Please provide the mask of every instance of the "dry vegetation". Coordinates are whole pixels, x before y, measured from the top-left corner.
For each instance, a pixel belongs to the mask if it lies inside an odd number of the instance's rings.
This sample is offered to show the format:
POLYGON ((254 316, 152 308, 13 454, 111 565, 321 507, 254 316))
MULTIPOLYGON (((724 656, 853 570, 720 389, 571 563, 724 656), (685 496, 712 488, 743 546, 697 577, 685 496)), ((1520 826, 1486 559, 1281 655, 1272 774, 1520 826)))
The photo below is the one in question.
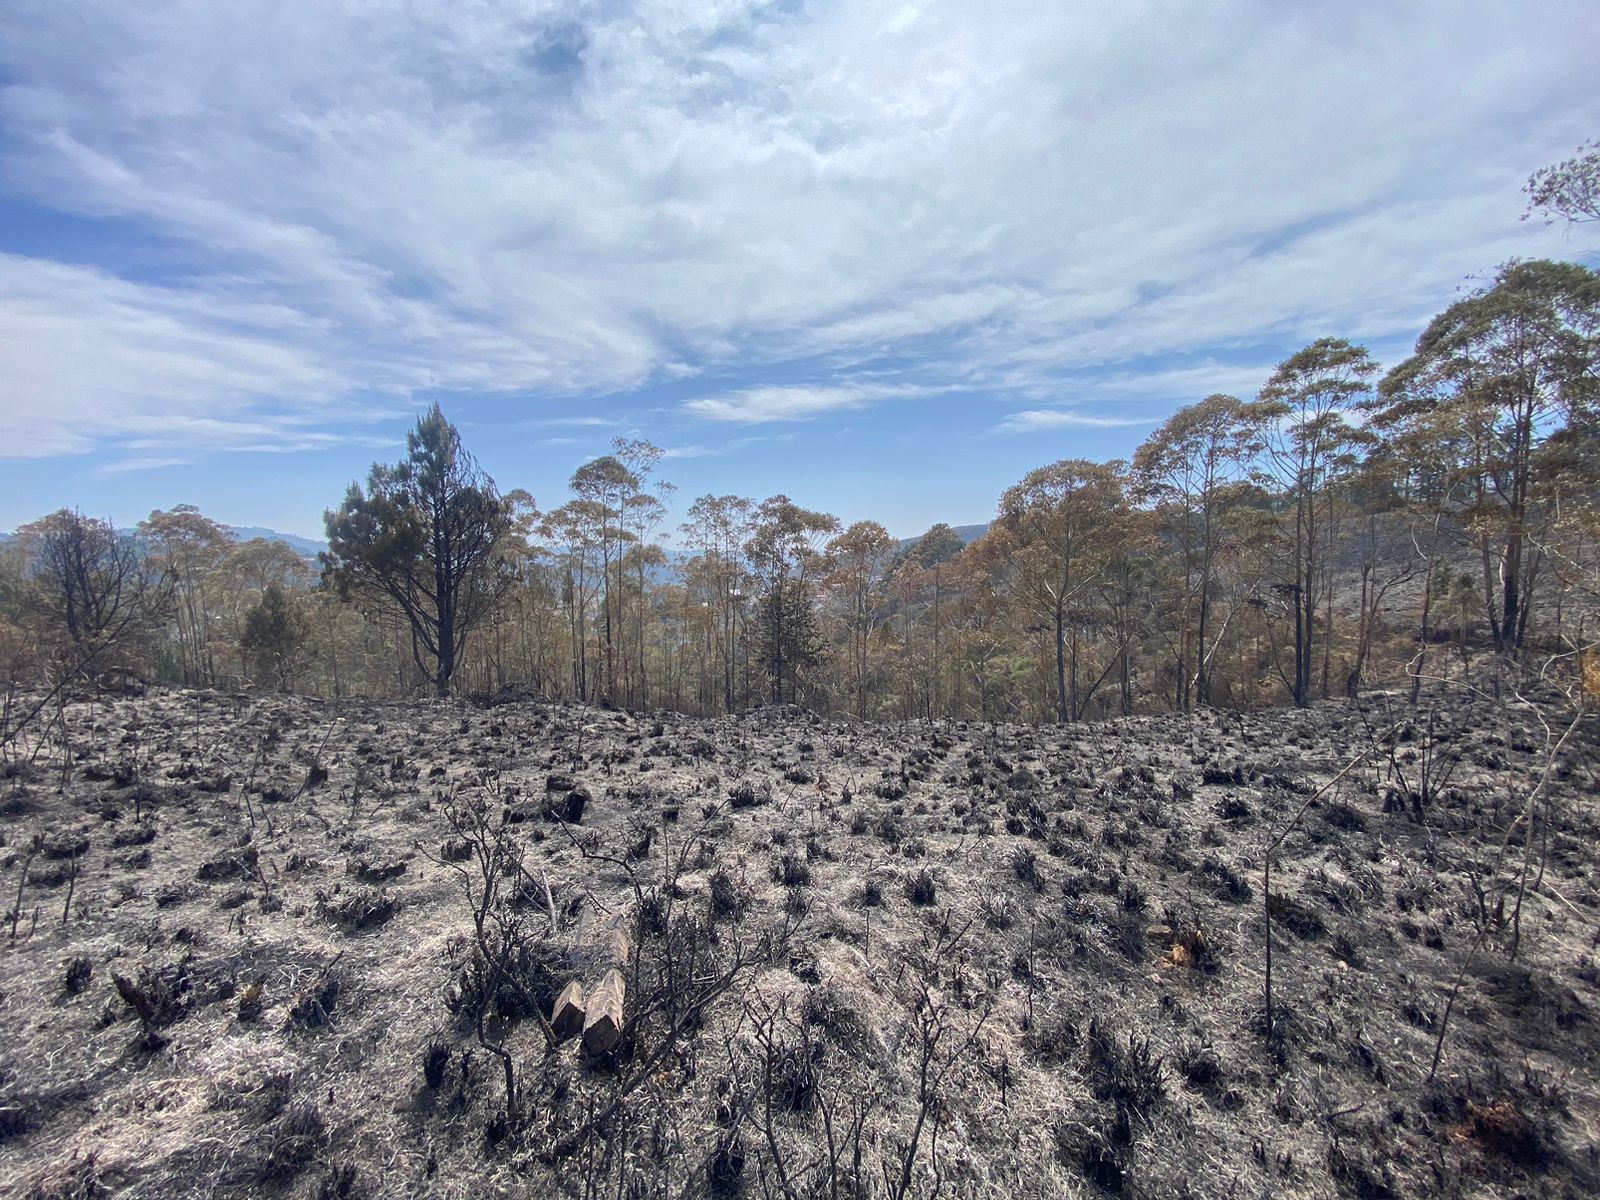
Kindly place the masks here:
POLYGON ((783 708, 712 720, 531 703, 482 708, 178 692, 75 701, 7 749, 0 879, 9 916, 0 938, 0 1191, 8 1195, 1133 1196, 1589 1196, 1600 1186, 1595 725, 1555 706, 1454 692, 1400 708, 1382 696, 1301 710, 1140 717, 1071 728, 847 724, 783 708), (627 999, 621 1041, 595 1058, 546 1025, 562 985, 601 977, 607 916, 625 921, 627 999), (1274 941, 1271 1026, 1264 1005, 1265 909, 1274 941))

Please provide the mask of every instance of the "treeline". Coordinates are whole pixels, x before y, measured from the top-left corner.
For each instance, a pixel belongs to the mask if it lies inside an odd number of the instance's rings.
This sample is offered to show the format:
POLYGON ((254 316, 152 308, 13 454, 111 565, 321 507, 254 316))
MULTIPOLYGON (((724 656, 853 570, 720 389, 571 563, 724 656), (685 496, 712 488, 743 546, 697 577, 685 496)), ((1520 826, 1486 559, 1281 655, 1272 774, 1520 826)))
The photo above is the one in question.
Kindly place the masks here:
POLYGON ((191 507, 153 513, 128 540, 94 519, 63 510, 22 529, 7 549, 0 600, 6 662, 14 681, 130 673, 195 686, 291 688, 326 695, 527 694, 708 714, 779 702, 865 717, 1074 721, 1113 713, 1296 702, 1471 670, 1482 658, 1573 678, 1595 638, 1600 555, 1600 275, 1574 263, 1516 262, 1432 320, 1407 360, 1385 374, 1362 346, 1324 338, 1282 361, 1255 398, 1212 395, 1176 412, 1125 463, 1067 459, 1037 468, 1003 493, 986 534, 968 545, 943 525, 904 545, 874 521, 842 523, 784 497, 700 496, 671 531, 659 448, 627 438, 571 476, 569 497, 543 510, 525 491, 499 492, 437 408, 418 421, 401 464, 379 465, 326 517, 330 551, 315 565, 277 542, 240 542, 191 507))

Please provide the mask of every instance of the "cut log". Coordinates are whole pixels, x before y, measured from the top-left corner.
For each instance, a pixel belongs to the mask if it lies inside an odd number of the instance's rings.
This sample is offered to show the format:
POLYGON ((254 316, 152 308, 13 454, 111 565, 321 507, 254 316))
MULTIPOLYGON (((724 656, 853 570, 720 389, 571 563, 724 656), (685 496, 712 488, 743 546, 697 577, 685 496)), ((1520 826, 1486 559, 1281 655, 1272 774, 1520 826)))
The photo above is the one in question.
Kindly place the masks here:
POLYGON ((579 942, 586 946, 591 961, 605 967, 623 967, 631 956, 632 945, 626 915, 619 913, 603 915, 587 910, 579 923, 579 942))
POLYGON ((579 924, 578 941, 584 947, 581 958, 603 972, 598 982, 586 993, 578 980, 569 981, 556 999, 550 1031, 556 1040, 563 1040, 581 1031, 584 1051, 592 1055, 603 1055, 613 1050, 622 1037, 626 986, 624 972, 632 950, 628 918, 622 913, 601 914, 591 909, 585 913, 579 924))
POLYGON ((580 1033, 583 1029, 586 1017, 583 988, 577 980, 572 980, 564 987, 556 1000, 553 1010, 551 1025, 556 1037, 562 1040, 580 1033))
POLYGON ((608 1053, 616 1046, 622 1035, 625 982, 621 971, 614 967, 607 970, 587 998, 582 1036, 584 1051, 596 1055, 608 1053))

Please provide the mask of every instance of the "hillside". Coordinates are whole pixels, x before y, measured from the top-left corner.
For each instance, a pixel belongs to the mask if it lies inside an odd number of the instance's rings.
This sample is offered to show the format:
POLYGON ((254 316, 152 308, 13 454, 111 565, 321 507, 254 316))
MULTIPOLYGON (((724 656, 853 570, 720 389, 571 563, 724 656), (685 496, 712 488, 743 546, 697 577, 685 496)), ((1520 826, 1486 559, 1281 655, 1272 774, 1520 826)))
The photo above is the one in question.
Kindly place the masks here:
MULTIPOLYGON (((964 544, 969 544, 979 539, 987 532, 990 527, 988 523, 981 523, 950 527, 952 532, 964 544)), ((902 549, 906 549, 913 545, 930 530, 916 537, 899 539, 898 545, 902 549)))
POLYGON ((1597 731, 1556 710, 1446 696, 1403 714, 1380 695, 1357 707, 1145 717, 1067 728, 845 724, 779 708, 714 721, 527 703, 483 709, 172 691, 67 708, 68 741, 5 762, 0 894, 19 904, 0 991, 0 1194, 44 1196, 1276 1196, 1590 1196, 1600 1187, 1595 764, 1597 731), (588 1057, 574 1036, 549 1049, 540 1025, 571 978, 592 992, 615 961, 627 986, 620 1042, 588 1057), (1289 829, 1272 863, 1273 1024, 1263 1011, 1265 847, 1289 829), (1515 905, 1527 838, 1507 830, 1544 776, 1525 898, 1515 905))
MULTIPOLYGON (((222 526, 233 539, 240 542, 259 539, 284 543, 304 557, 314 561, 319 553, 328 549, 325 542, 292 534, 286 534, 263 527, 246 527, 222 526)), ((15 538, 15 532, 0 532, 0 545, 5 545, 15 538)), ((136 531, 130 528, 117 530, 118 534, 125 537, 133 537, 136 531)))
POLYGON ((327 542, 292 534, 286 534, 263 527, 241 527, 227 526, 228 532, 236 541, 247 541, 255 539, 282 542, 306 558, 315 561, 318 555, 327 550, 327 542))

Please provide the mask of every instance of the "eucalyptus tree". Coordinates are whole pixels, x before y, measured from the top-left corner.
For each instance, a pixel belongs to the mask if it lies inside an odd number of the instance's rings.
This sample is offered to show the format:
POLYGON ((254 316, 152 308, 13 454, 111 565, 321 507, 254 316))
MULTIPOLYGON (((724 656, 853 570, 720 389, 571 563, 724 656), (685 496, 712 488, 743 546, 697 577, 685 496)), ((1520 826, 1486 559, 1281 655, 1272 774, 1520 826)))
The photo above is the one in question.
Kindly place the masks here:
POLYGON ((947 523, 937 523, 900 552, 893 569, 907 611, 905 655, 910 670, 917 657, 911 642, 913 609, 918 607, 927 619, 930 633, 925 682, 919 685, 926 698, 924 711, 931 716, 941 712, 940 688, 944 618, 945 579, 951 564, 964 550, 966 543, 947 523))
POLYGON ((1415 353, 1383 379, 1373 424, 1415 440, 1433 436, 1456 486, 1454 511, 1472 541, 1479 573, 1483 613, 1497 649, 1515 653, 1525 645, 1543 558, 1542 539, 1553 514, 1550 483, 1558 474, 1544 470, 1550 450, 1561 446, 1567 428, 1588 428, 1600 396, 1600 274, 1577 264, 1538 260, 1507 264, 1493 279, 1433 319, 1416 343, 1415 353))
POLYGON ((1259 447, 1254 424, 1241 401, 1231 395, 1215 394, 1177 411, 1138 448, 1132 461, 1136 486, 1141 497, 1154 502, 1161 533, 1176 550, 1182 574, 1179 633, 1174 647, 1178 670, 1176 706, 1186 710, 1194 700, 1203 705, 1210 702, 1209 666, 1215 648, 1209 640, 1216 571, 1224 546, 1229 513, 1249 495, 1248 464, 1259 447))
POLYGON ((1404 524, 1422 585, 1416 612, 1415 650, 1405 669, 1411 678, 1411 702, 1416 704, 1430 664, 1436 617, 1448 595, 1453 542, 1462 529, 1458 516, 1468 506, 1470 490, 1466 474, 1461 468, 1473 440, 1470 432, 1445 405, 1417 401, 1419 396, 1402 397, 1394 388, 1395 377, 1391 372, 1367 405, 1368 426, 1379 440, 1379 448, 1367 459, 1366 472, 1382 479, 1404 524))
POLYGON ((1148 595, 1159 586, 1157 549, 1159 544, 1157 525, 1153 514, 1143 509, 1133 509, 1120 514, 1117 524, 1122 535, 1109 555, 1096 589, 1105 626, 1110 632, 1111 652, 1100 672, 1078 701, 1080 713, 1087 711, 1097 689, 1115 673, 1118 684, 1118 704, 1122 715, 1132 714, 1135 703, 1134 674, 1135 651, 1141 643, 1140 634, 1147 630, 1148 595))
POLYGON ((522 488, 513 488, 501 496, 508 524, 500 542, 499 557, 509 579, 503 599, 488 613, 488 649, 476 656, 484 661, 485 675, 496 690, 505 687, 514 677, 543 691, 545 684, 545 639, 555 615, 548 584, 545 548, 539 544, 540 512, 531 494, 522 488))
POLYGON ((1130 516, 1123 463, 1067 459, 1033 470, 1001 496, 996 533, 1009 540, 1012 551, 1010 585, 1020 605, 1048 622, 1053 636, 1056 716, 1059 722, 1076 721, 1083 713, 1078 677, 1080 609, 1110 565, 1128 531, 1130 516))
POLYGON ((1591 696, 1600 701, 1600 630, 1594 616, 1600 609, 1600 405, 1595 405, 1548 439, 1541 451, 1551 518, 1541 538, 1555 584, 1553 612, 1539 624, 1549 632, 1551 642, 1569 650, 1577 650, 1586 670, 1585 677, 1591 696))
POLYGON ((645 624, 648 619, 648 571, 663 560, 662 555, 645 550, 652 533, 665 514, 664 497, 671 493, 670 485, 659 484, 651 491, 647 482, 665 452, 645 440, 615 438, 611 452, 579 467, 568 484, 593 521, 601 582, 602 696, 613 700, 621 687, 631 700, 638 699, 644 686, 645 624), (630 624, 629 599, 635 600, 630 624))
POLYGON ((615 698, 618 676, 617 649, 623 638, 623 597, 622 576, 625 545, 635 538, 627 523, 627 502, 640 491, 641 478, 615 455, 605 455, 578 468, 569 480, 569 487, 583 506, 583 513, 593 528, 593 543, 598 553, 601 584, 601 697, 609 701, 615 698))
POLYGON ((602 594, 603 581, 599 557, 600 529, 602 525, 601 506, 591 501, 572 500, 545 515, 540 526, 541 537, 549 543, 556 577, 561 609, 565 617, 572 695, 583 700, 591 699, 591 675, 589 665, 589 614, 594 600, 602 594))
POLYGON ((1286 507, 1286 525, 1290 541, 1286 577, 1280 585, 1292 604, 1294 659, 1292 677, 1285 677, 1296 706, 1310 703, 1319 616, 1330 624, 1332 582, 1328 573, 1337 482, 1353 469, 1362 434, 1348 416, 1368 394, 1378 367, 1366 349, 1341 338, 1323 338, 1281 361, 1245 414, 1261 435, 1263 473, 1279 488, 1286 507))
POLYGON ((826 547, 828 582, 839 604, 849 644, 849 686, 854 698, 856 715, 864 720, 867 715, 867 699, 871 675, 870 650, 873 632, 880 609, 880 594, 885 571, 896 548, 896 543, 881 524, 875 521, 855 522, 829 541, 826 547))
POLYGON ((798 669, 813 664, 820 652, 812 586, 824 563, 823 542, 840 527, 836 516, 799 507, 783 494, 763 500, 752 515, 751 532, 744 549, 762 593, 758 608, 759 644, 774 703, 798 696, 798 669))
POLYGON ((137 537, 146 554, 157 563, 173 584, 173 614, 178 672, 184 684, 211 685, 216 682, 216 649, 227 644, 216 636, 218 626, 225 620, 224 565, 237 544, 226 528, 203 514, 194 505, 181 504, 168 511, 155 510, 137 526, 137 537))
POLYGON ((635 609, 632 672, 629 677, 630 694, 643 700, 647 686, 646 628, 650 620, 651 572, 666 565, 667 557, 662 547, 654 541, 656 531, 666 516, 666 502, 676 489, 669 481, 650 481, 665 452, 647 440, 618 437, 612 442, 613 454, 622 461, 639 483, 632 494, 624 499, 622 525, 631 537, 624 554, 624 565, 631 568, 635 609))
POLYGON ((1542 211, 1548 219, 1563 218, 1572 223, 1600 220, 1600 140, 1592 140, 1580 146, 1571 158, 1535 171, 1527 181, 1524 190, 1528 197, 1528 207, 1525 218, 1536 210, 1542 211))
POLYGON ((724 711, 733 712, 737 705, 737 667, 739 628, 753 581, 744 549, 752 534, 755 505, 751 500, 732 495, 707 495, 697 498, 689 508, 686 521, 679 527, 688 546, 697 552, 691 560, 688 575, 691 588, 715 615, 716 655, 719 662, 724 711))
POLYGON ((1005 582, 1010 560, 1003 535, 981 537, 945 564, 944 583, 949 594, 948 621, 951 632, 949 653, 954 683, 949 702, 953 714, 964 715, 969 705, 980 721, 997 717, 992 705, 999 688, 1000 665, 1009 643, 1011 610, 1005 595, 1005 582), (973 693, 971 702, 966 698, 969 683, 973 693))
POLYGON ((459 433, 435 404, 407 435, 407 458, 394 466, 373 463, 365 489, 352 482, 340 508, 324 514, 329 548, 323 557, 327 582, 370 612, 400 616, 409 631, 412 660, 439 697, 447 697, 469 637, 510 585, 511 576, 500 556, 501 541, 511 527, 507 509, 492 480, 463 447, 459 433))

